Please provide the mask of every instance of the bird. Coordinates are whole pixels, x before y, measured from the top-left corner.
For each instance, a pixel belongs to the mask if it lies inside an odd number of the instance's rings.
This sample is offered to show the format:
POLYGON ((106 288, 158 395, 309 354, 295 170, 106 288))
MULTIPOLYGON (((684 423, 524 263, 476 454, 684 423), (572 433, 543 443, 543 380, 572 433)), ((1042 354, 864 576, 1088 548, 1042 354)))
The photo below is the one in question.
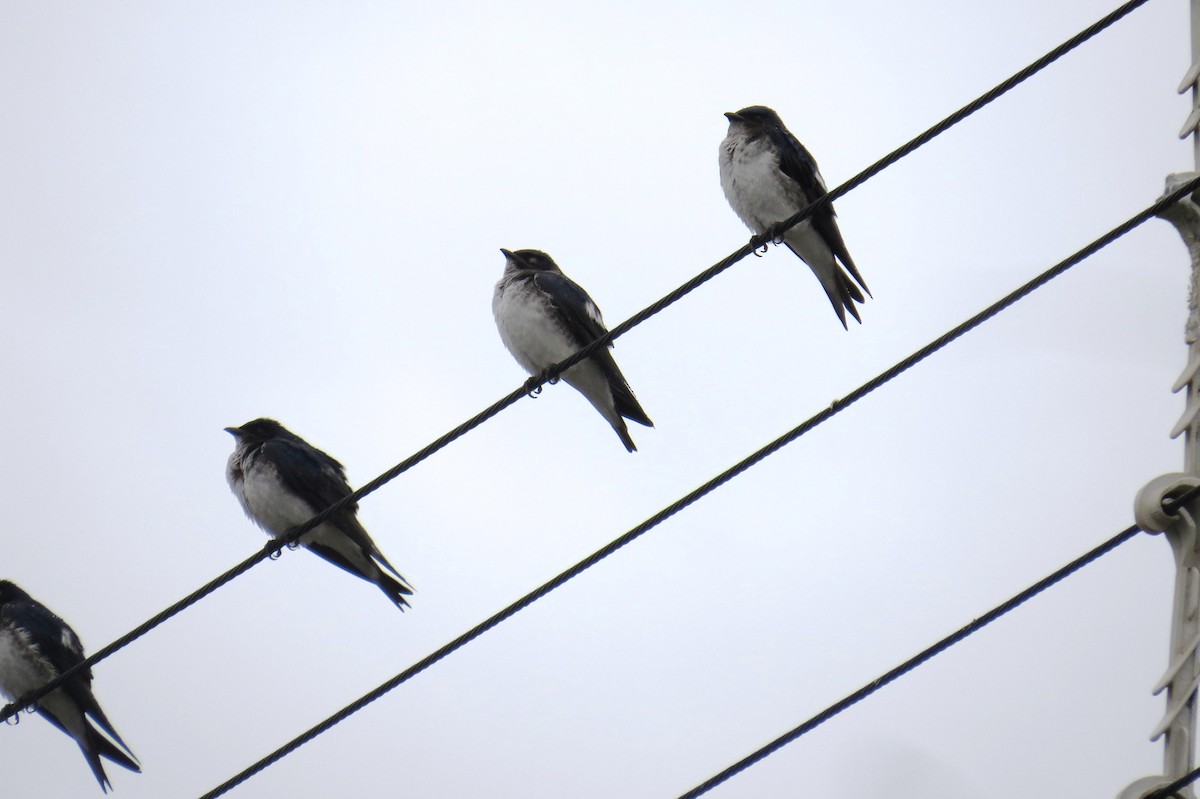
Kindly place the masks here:
MULTIPOLYGON (((85 660, 84 650, 77 634, 59 617, 11 581, 0 579, 0 691, 11 701, 18 701, 85 660)), ((102 756, 138 774, 141 767, 132 752, 112 726, 93 694, 91 668, 83 668, 70 677, 65 683, 34 703, 39 714, 75 740, 104 794, 112 787, 101 763, 102 756)))
MULTIPOLYGON (((288 430, 275 419, 259 418, 237 427, 224 428, 237 442, 227 464, 227 480, 246 514, 270 535, 278 539, 351 493, 342 464, 288 430)), ((413 593, 412 587, 386 558, 356 517, 357 503, 352 500, 299 539, 299 544, 331 563, 375 585, 402 611, 410 604, 404 597, 413 593)))
MULTIPOLYGON (((547 253, 532 249, 513 251, 500 248, 506 260, 502 277, 495 286, 492 304, 494 317, 503 343, 521 366, 536 379, 549 367, 562 361, 607 332, 600 310, 584 289, 567 277, 547 253)), ((562 379, 582 393, 611 426, 630 453, 637 449, 625 423, 625 418, 651 428, 655 426, 637 400, 609 351, 611 342, 563 373, 562 379)))
MULTIPOLYGON (((789 218, 828 192, 814 158, 787 128, 773 109, 757 105, 724 114, 729 121, 728 133, 720 145, 719 156, 721 186, 730 205, 742 221, 757 235, 767 232, 772 226, 789 218)), ((828 204, 782 234, 782 242, 812 269, 825 291, 843 327, 847 327, 846 310, 861 324, 861 318, 855 303, 865 303, 864 293, 871 294, 850 255, 840 232, 833 206, 828 204)))

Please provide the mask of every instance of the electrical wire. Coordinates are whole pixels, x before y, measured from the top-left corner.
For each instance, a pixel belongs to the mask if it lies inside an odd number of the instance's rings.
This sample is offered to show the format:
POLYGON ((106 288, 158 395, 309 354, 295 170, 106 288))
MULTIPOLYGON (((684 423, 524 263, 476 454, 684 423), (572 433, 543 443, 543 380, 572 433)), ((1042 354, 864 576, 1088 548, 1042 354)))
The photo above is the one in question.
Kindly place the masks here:
POLYGON ((1200 768, 1197 768, 1174 781, 1145 795, 1144 799, 1183 799, 1182 795, 1177 793, 1180 789, 1192 784, 1200 778, 1200 768))
POLYGON ((1137 525, 1133 525, 1021 592, 889 671, 855 691, 776 739, 682 795, 678 799, 695 799, 750 767, 933 658, 1057 583, 1129 540, 1142 531, 1137 525))
MULTIPOLYGON (((883 372, 791 430, 718 475, 608 544, 456 638, 199 798, 215 799, 299 748, 397 687, 485 633, 627 545, 647 532, 842 411, 858 400, 890 381, 1094 253, 1126 234, 1191 192, 1200 189, 1199 176, 1044 272, 982 311, 883 372)), ((1134 526, 1120 535, 1130 537, 1139 530, 1134 526)), ((1026 599, 1041 590, 1028 589, 1026 599)), ((1077 564, 1086 563, 1089 556, 1085 555, 1077 564)), ((1104 553, 1095 549, 1092 559, 1104 553)))
MULTIPOLYGON (((764 759, 954 645, 1085 566, 1129 540, 1141 530, 1134 525, 1005 602, 829 707, 682 795, 678 799, 695 799, 764 759)), ((1148 794, 1144 799, 1171 799, 1175 791, 1200 779, 1200 767, 1178 780, 1148 794)), ((1200 486, 1196 486, 1175 497, 1165 497, 1161 504, 1165 512, 1172 515, 1200 495, 1200 486)))
POLYGON ((59 687, 77 674, 97 664, 264 560, 271 558, 345 506, 366 496, 515 403, 524 396, 539 391, 545 383, 554 381, 569 368, 685 296, 795 225, 946 131, 1149 1, 1130 0, 998 85, 887 155, 765 234, 754 237, 745 245, 656 302, 634 315, 557 365, 553 366, 419 451, 321 512, 283 537, 272 539, 257 553, 157 614, 131 631, 31 693, 0 709, 0 722, 5 721, 59 687))

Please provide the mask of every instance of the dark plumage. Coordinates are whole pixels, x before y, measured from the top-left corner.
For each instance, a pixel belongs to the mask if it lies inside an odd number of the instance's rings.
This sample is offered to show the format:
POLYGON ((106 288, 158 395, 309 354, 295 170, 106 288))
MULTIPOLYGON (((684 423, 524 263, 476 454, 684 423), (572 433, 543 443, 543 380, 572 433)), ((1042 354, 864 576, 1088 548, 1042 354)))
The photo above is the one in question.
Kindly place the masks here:
MULTIPOLYGON (((607 333, 600 311, 588 294, 567 276, 545 252, 528 249, 513 252, 502 248, 506 261, 503 275, 493 291, 493 311, 502 341, 521 366, 532 375, 538 375, 607 333)), ((563 379, 583 394, 610 424, 629 452, 637 450, 625 423, 625 418, 652 428, 653 423, 638 402, 610 352, 611 343, 564 373, 563 379)))
MULTIPOLYGON (((225 428, 238 442, 227 463, 227 480, 247 515, 272 536, 280 537, 353 492, 346 481, 343 465, 289 431, 275 420, 260 418, 239 427, 225 428)), ((345 570, 374 584, 402 610, 409 604, 404 597, 413 593, 412 589, 385 557, 356 517, 357 504, 352 501, 315 528, 301 536, 300 543, 314 553, 345 570)))
MULTIPOLYGON (((736 112, 725 113, 730 123, 728 133, 720 146, 719 161, 722 188, 731 206, 746 225, 757 234, 763 234, 774 225, 784 221, 828 192, 815 160, 805 147, 788 130, 774 110, 763 106, 751 106, 736 112)), ((810 267, 821 283, 842 324, 846 326, 846 311, 861 322, 856 304, 865 302, 863 292, 870 293, 845 245, 832 206, 827 204, 806 220, 794 226, 783 234, 782 241, 810 267)))
MULTIPOLYGON (((86 659, 83 648, 77 635, 63 620, 10 581, 0 579, 0 691, 11 701, 19 700, 86 659)), ((101 762, 101 756, 137 773, 141 770, 132 752, 117 733, 94 697, 91 669, 83 669, 62 685, 35 703, 39 714, 75 740, 105 794, 111 786, 101 762)))

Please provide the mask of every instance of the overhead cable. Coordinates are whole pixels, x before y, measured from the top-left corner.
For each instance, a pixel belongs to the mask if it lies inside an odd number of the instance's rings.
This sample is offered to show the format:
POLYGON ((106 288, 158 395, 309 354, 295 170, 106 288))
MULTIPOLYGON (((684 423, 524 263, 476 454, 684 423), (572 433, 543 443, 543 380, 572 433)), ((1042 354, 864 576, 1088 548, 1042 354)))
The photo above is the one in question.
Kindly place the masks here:
POLYGON ((1200 768, 1196 768, 1174 781, 1145 795, 1144 799, 1186 799, 1178 791, 1200 779, 1200 768))
POLYGON ((1137 535, 1141 530, 1134 524, 1100 545, 897 666, 827 708, 694 788, 681 795, 678 799, 696 799, 792 742, 958 643, 1048 588, 1064 579, 1137 535))
POLYGON ((284 537, 272 539, 260 550, 234 567, 162 611, 30 694, 0 709, 0 722, 7 720, 63 684, 76 674, 97 664, 261 562, 275 555, 347 505, 356 502, 496 415, 528 394, 538 391, 545 383, 554 381, 569 368, 685 296, 795 225, 976 112, 1150 0, 1130 0, 1004 81, 862 171, 765 234, 754 237, 745 245, 659 300, 618 325, 565 360, 526 383, 376 478, 322 511, 284 537))
MULTIPOLYGON (((500 624, 638 538, 642 535, 794 441, 1000 312, 1086 258, 1137 227, 1186 195, 1200 188, 1199 176, 1028 282, 1003 298, 862 385, 826 408, 641 523, 607 545, 514 602, 260 760, 204 795, 199 799, 215 799, 294 751, 392 690, 500 624)), ((1137 528, 1131 528, 1121 535, 1128 537, 1137 532, 1137 528)))

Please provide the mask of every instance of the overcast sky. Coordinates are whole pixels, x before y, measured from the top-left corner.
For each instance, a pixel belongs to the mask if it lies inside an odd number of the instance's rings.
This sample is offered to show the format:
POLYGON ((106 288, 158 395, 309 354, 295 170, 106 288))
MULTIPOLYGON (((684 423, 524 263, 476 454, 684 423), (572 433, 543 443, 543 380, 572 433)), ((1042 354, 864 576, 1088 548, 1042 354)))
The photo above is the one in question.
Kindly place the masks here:
MULTIPOLYGON (((1111 10, 1117 0, 595 4, 310 2, 8 2, 0 2, 0 361, 3 376, 1 571, 70 622, 92 652, 254 552, 265 540, 226 487, 227 426, 270 415, 346 464, 352 485, 361 485, 519 385, 526 377, 499 341, 489 304, 506 248, 542 248, 589 291, 613 326, 744 243, 749 235, 720 193, 716 157, 729 109, 772 105, 836 185, 1111 10)), ((1175 229, 1155 220, 230 794, 242 798, 344 796, 673 798, 1130 524, 1135 491, 1182 462, 1182 445, 1166 437, 1184 405, 1169 389, 1183 365, 1188 263, 1175 229)), ((1154 201, 1167 174, 1193 168, 1191 146, 1175 137, 1190 107, 1174 90, 1190 63, 1185 1, 1156 1, 837 203, 843 236, 874 294, 844 332, 810 271, 783 249, 746 260, 618 341, 615 356, 656 427, 631 429, 640 451, 630 455, 589 403, 564 383, 520 403, 362 502, 361 520, 418 592, 403 615, 375 589, 301 550, 262 565, 96 667, 95 693, 145 770, 107 769, 120 799, 196 798, 1154 201)), ((712 793, 721 799, 972 799, 1111 795, 1161 767, 1161 744, 1147 741, 1165 706, 1150 690, 1166 666, 1173 564, 1166 540, 1144 535, 712 793)), ((101 795, 75 745, 41 718, 0 729, 4 795, 60 799, 101 795)))

